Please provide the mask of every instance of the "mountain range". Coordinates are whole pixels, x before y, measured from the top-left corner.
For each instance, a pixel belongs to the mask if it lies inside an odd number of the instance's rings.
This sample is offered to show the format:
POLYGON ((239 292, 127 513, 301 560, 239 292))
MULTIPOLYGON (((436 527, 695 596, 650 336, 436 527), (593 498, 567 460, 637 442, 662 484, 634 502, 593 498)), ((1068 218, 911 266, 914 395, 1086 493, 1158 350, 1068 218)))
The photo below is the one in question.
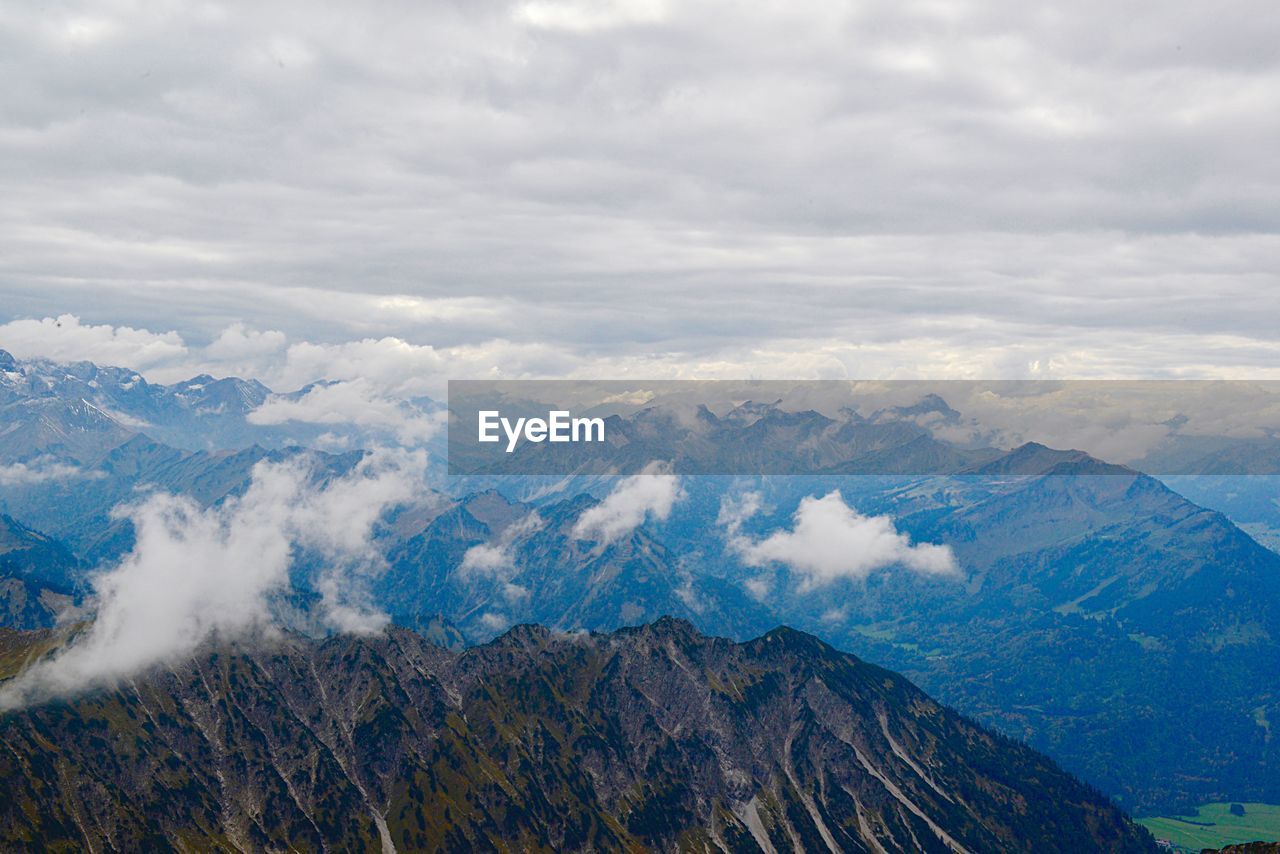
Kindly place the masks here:
MULTIPOLYGON (((744 570, 715 522, 729 479, 688 479, 680 512, 663 525, 646 525, 600 549, 572 539, 573 523, 594 500, 584 496, 532 506, 486 491, 441 504, 388 545, 388 569, 374 584, 395 621, 412 626, 415 613, 441 611, 475 642, 508 622, 535 621, 558 627, 606 629, 676 613, 706 630, 744 638, 785 621, 903 672, 930 691, 986 724, 1027 740, 1134 809, 1153 810, 1228 798, 1275 801, 1277 752, 1269 730, 1280 709, 1272 678, 1280 664, 1280 557, 1257 544, 1222 515, 1194 505, 1153 479, 1134 473, 1107 477, 1055 475, 1009 479, 934 479, 891 487, 881 480, 848 490, 846 498, 865 513, 890 513, 916 541, 949 543, 965 575, 957 580, 888 571, 807 591, 785 567, 768 571, 769 595, 760 599, 743 585, 744 570), (498 571, 483 575, 462 568, 467 549, 505 540, 508 563, 498 571), (539 524, 511 535, 512 527, 536 512, 539 524)), ((786 526, 800 496, 822 494, 845 480, 786 478, 756 483, 774 510, 752 523, 760 534, 786 526)))
MULTIPOLYGON (((1152 839, 1102 796, 1020 743, 992 734, 929 698, 904 679, 784 627, 742 644, 700 635, 686 622, 666 618, 652 625, 604 635, 519 626, 487 645, 451 653, 402 628, 372 638, 342 636, 320 641, 290 636, 249 644, 216 645, 185 662, 124 685, 2 716, 0 838, 7 849, 186 850, 393 850, 1004 851, 1155 851, 1152 839)), ((60 643, 47 632, 0 636, 0 669, 60 643)))
MULTIPOLYGON (((140 433, 168 447, 189 451, 240 450, 257 445, 273 449, 322 443, 329 447, 360 447, 394 441, 395 431, 374 425, 360 426, 348 423, 310 423, 305 420, 262 421, 249 417, 269 402, 295 403, 333 383, 315 382, 293 391, 276 393, 258 380, 202 375, 168 385, 149 382, 136 371, 84 361, 64 364, 42 359, 19 360, 0 349, 0 458, 29 459, 43 456, 91 464, 103 452, 140 433)), ((422 415, 436 408, 432 400, 420 398, 400 402, 406 413, 422 415)))
MULTIPOLYGON (((1280 718, 1274 675, 1280 671, 1280 559, 1224 515, 1188 500, 1160 481, 1083 454, 1029 443, 1009 451, 963 448, 946 476, 842 475, 841 454, 877 454, 886 471, 902 470, 892 456, 910 461, 946 451, 913 422, 922 407, 947 417, 941 399, 838 425, 757 402, 716 418, 716 426, 755 448, 738 454, 785 453, 789 442, 839 433, 842 444, 813 440, 815 475, 782 477, 693 476, 682 480, 683 498, 666 521, 650 520, 603 546, 575 538, 575 522, 613 487, 611 478, 451 477, 382 520, 375 539, 387 567, 373 581, 373 601, 398 623, 450 646, 488 642, 511 625, 536 622, 561 631, 610 631, 675 614, 705 632, 747 641, 784 622, 897 671, 982 725, 1025 741, 1135 812, 1166 811, 1214 800, 1280 801, 1273 722, 1280 718), (886 516, 914 542, 945 543, 956 555, 959 577, 928 577, 892 568, 810 589, 786 565, 745 568, 718 518, 725 501, 744 492, 760 493, 760 513, 743 523, 741 534, 758 539, 791 526, 800 500, 834 491, 861 514, 886 516), (463 567, 469 549, 491 547, 502 558, 479 570, 463 567)), ((113 510, 146 488, 177 492, 210 506, 245 489, 257 461, 306 455, 321 478, 351 469, 361 452, 333 454, 299 445, 244 442, 258 428, 245 415, 255 382, 235 380, 219 416, 186 402, 210 382, 157 386, 125 407, 141 377, 112 369, 10 360, 0 401, 0 466, 70 466, 68 476, 0 481, 0 510, 6 513, 3 624, 18 628, 48 627, 84 597, 87 575, 129 551, 134 533, 113 510), (243 427, 193 428, 180 448, 158 438, 149 426, 222 419, 243 427)), ((637 425, 666 416, 644 411, 629 419, 637 425)))

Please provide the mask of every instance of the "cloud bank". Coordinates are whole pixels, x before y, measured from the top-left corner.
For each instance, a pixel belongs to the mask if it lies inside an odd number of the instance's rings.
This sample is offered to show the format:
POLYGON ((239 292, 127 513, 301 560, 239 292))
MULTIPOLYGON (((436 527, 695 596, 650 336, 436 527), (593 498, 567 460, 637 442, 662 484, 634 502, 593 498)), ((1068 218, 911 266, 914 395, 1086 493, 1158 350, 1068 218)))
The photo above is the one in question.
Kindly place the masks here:
POLYGON ((290 589, 290 570, 300 552, 319 558, 321 568, 313 584, 321 596, 318 614, 330 629, 347 632, 378 631, 388 619, 370 608, 360 579, 377 566, 377 557, 369 542, 371 528, 386 507, 410 497, 421 473, 421 458, 387 452, 368 456, 348 475, 319 484, 303 460, 256 464, 248 491, 217 506, 204 508, 184 497, 158 493, 121 511, 133 521, 137 534, 135 548, 115 567, 93 578, 95 619, 71 644, 0 688, 0 710, 107 684, 155 665, 187 657, 211 637, 226 640, 273 630, 272 601, 290 589))
MULTIPOLYGON (((798 576, 800 591, 807 592, 841 579, 862 580, 879 569, 898 566, 926 575, 953 575, 960 571, 949 546, 924 543, 913 545, 907 535, 898 532, 890 516, 864 516, 846 504, 837 490, 820 498, 811 495, 803 499, 794 515, 792 530, 779 530, 760 540, 753 540, 737 532, 741 522, 741 510, 730 510, 720 518, 729 520, 729 545, 747 566, 783 565, 798 576)), ((749 592, 760 599, 767 591, 767 582, 759 578, 748 581, 749 592)))
POLYGON ((61 362, 92 361, 98 364, 140 369, 179 362, 187 356, 189 351, 181 336, 175 332, 154 333, 149 330, 106 324, 82 324, 79 318, 69 313, 56 317, 12 320, 0 327, 0 346, 19 358, 44 358, 61 362))
POLYGON ((25 85, 0 92, 0 170, 6 191, 0 215, 0 320, 77 314, 117 330, 92 345, 103 361, 130 364, 109 349, 152 347, 135 365, 219 340, 219 358, 258 358, 305 340, 323 347, 390 338, 415 346, 501 357, 470 362, 478 373, 636 361, 636 377, 696 367, 705 375, 830 376, 1152 376, 1277 370, 1280 250, 1280 172, 1271 153, 1280 125, 1280 22, 1257 0, 1115 7, 1093 0, 1047 9, 1023 3, 821 2, 772 3, 540 0, 368 4, 340 11, 299 3, 132 7, 73 0, 51 10, 13 3, 0 20, 0 69, 25 85), (225 328, 251 318, 256 329, 224 337, 225 328), (152 343, 130 338, 129 328, 162 336, 152 343))

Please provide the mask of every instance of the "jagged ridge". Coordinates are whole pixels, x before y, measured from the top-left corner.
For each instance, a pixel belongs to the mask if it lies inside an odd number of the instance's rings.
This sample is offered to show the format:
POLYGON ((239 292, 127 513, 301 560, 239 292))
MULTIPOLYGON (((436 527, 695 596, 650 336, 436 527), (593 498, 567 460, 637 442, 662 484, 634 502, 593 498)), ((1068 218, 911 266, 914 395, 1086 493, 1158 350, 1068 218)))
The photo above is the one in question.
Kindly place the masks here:
MULTIPOLYGON (((685 621, 665 620, 603 636, 520 626, 487 646, 450 653, 403 629, 372 638, 280 639, 264 647, 223 646, 121 688, 0 718, 1 839, 7 848, 86 847, 101 850, 138 850, 164 846, 227 850, 396 848, 400 850, 615 850, 626 848, 725 850, 1153 850, 1148 836, 1101 796, 1021 744, 991 734, 925 696, 903 678, 836 651, 810 636, 783 627, 744 644, 700 636, 685 621)), ((20 659, 13 647, 48 645, 48 634, 8 634, 6 660, 20 659)))

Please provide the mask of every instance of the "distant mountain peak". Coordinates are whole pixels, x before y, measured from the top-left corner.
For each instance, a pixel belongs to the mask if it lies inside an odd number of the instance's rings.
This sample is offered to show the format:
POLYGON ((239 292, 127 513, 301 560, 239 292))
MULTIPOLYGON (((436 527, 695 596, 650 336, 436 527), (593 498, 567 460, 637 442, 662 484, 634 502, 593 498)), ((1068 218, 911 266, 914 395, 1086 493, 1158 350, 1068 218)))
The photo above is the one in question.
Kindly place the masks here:
POLYGON ((664 615, 646 626, 642 627, 642 629, 656 636, 665 637, 669 636, 683 638, 698 636, 698 632, 692 622, 685 618, 669 615, 664 615))
POLYGON ((726 413, 721 420, 732 423, 749 423, 779 410, 782 400, 778 399, 772 402, 759 402, 751 400, 747 400, 735 406, 726 413))
POLYGON ((870 418, 874 421, 899 420, 920 420, 923 416, 934 415, 938 416, 937 421, 941 423, 957 423, 961 417, 961 413, 951 407, 942 397, 935 393, 928 393, 915 403, 910 405, 889 407, 876 411, 870 418))
POLYGON ((824 659, 830 656, 843 656, 852 657, 838 651, 814 635, 785 624, 777 626, 756 639, 753 643, 766 647, 775 646, 781 650, 824 659))
POLYGON ((1125 466, 1105 462, 1083 451, 1076 449, 1063 450, 1051 448, 1039 442, 1030 441, 1016 447, 996 458, 966 471, 962 474, 997 475, 1137 475, 1136 471, 1125 466))
POLYGON ((511 627, 485 646, 505 646, 523 648, 532 645, 539 646, 543 644, 553 635, 553 631, 548 627, 531 623, 521 623, 511 627))

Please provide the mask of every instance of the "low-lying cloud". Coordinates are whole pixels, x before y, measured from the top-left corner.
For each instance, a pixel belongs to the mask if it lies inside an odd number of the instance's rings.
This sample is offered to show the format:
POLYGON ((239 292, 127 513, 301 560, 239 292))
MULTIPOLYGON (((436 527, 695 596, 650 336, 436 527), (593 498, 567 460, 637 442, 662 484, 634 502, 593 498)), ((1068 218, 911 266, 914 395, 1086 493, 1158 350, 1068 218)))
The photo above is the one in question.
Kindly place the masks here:
MULTIPOLYGON (((907 535, 898 532, 890 516, 864 516, 846 504, 837 490, 819 498, 812 495, 803 499, 794 515, 792 530, 779 530, 758 541, 738 533, 743 519, 740 502, 736 511, 731 504, 722 505, 721 522, 727 525, 730 546, 748 566, 761 567, 773 564, 785 566, 798 576, 801 591, 810 591, 841 579, 860 580, 883 568, 898 566, 927 575, 950 575, 959 572, 956 560, 949 546, 925 543, 913 545, 907 535)), ((753 595, 762 595, 765 589, 759 579, 748 585, 753 595)), ((746 499, 747 508, 758 507, 760 502, 746 499)))
POLYGON ((601 545, 608 545, 639 527, 646 519, 665 520, 669 515, 673 506, 683 495, 678 476, 668 474, 669 466, 656 462, 648 465, 641 474, 623 478, 602 502, 584 511, 573 526, 572 535, 578 540, 592 540, 601 545))
POLYGON ((742 525, 750 518, 758 513, 763 505, 763 498, 760 492, 752 490, 748 490, 739 493, 726 495, 722 498, 716 524, 724 530, 731 539, 739 536, 742 525))
POLYGON ((422 457, 402 453, 381 452, 369 455, 347 475, 321 483, 304 460, 256 464, 248 491, 217 506, 203 507, 185 497, 159 493, 121 511, 136 528, 136 546, 118 565, 93 579, 95 619, 70 645, 0 688, 0 710, 107 684, 155 665, 188 657, 210 638, 225 640, 274 631, 272 603, 290 589, 290 570, 301 553, 317 558, 321 567, 312 583, 320 598, 316 616, 331 630, 366 633, 380 629, 388 618, 372 609, 362 582, 380 561, 370 542, 371 529, 386 507, 409 498, 421 475, 422 457))
POLYGON ((473 546, 464 553, 458 572, 463 578, 476 576, 508 579, 515 571, 513 546, 516 541, 542 528, 545 523, 538 513, 531 512, 521 520, 506 527, 491 541, 473 546))
POLYGON ((411 446, 423 443, 437 434, 444 423, 443 413, 437 416, 423 414, 401 401, 386 399, 366 380, 315 384, 298 396, 277 395, 267 399, 262 405, 248 414, 247 421, 260 425, 279 425, 292 422, 331 425, 348 425, 389 430, 402 445, 411 446))
POLYGON ((87 471, 77 466, 47 459, 42 459, 29 462, 18 462, 0 466, 0 486, 23 486, 78 478, 102 476, 100 472, 87 471))

